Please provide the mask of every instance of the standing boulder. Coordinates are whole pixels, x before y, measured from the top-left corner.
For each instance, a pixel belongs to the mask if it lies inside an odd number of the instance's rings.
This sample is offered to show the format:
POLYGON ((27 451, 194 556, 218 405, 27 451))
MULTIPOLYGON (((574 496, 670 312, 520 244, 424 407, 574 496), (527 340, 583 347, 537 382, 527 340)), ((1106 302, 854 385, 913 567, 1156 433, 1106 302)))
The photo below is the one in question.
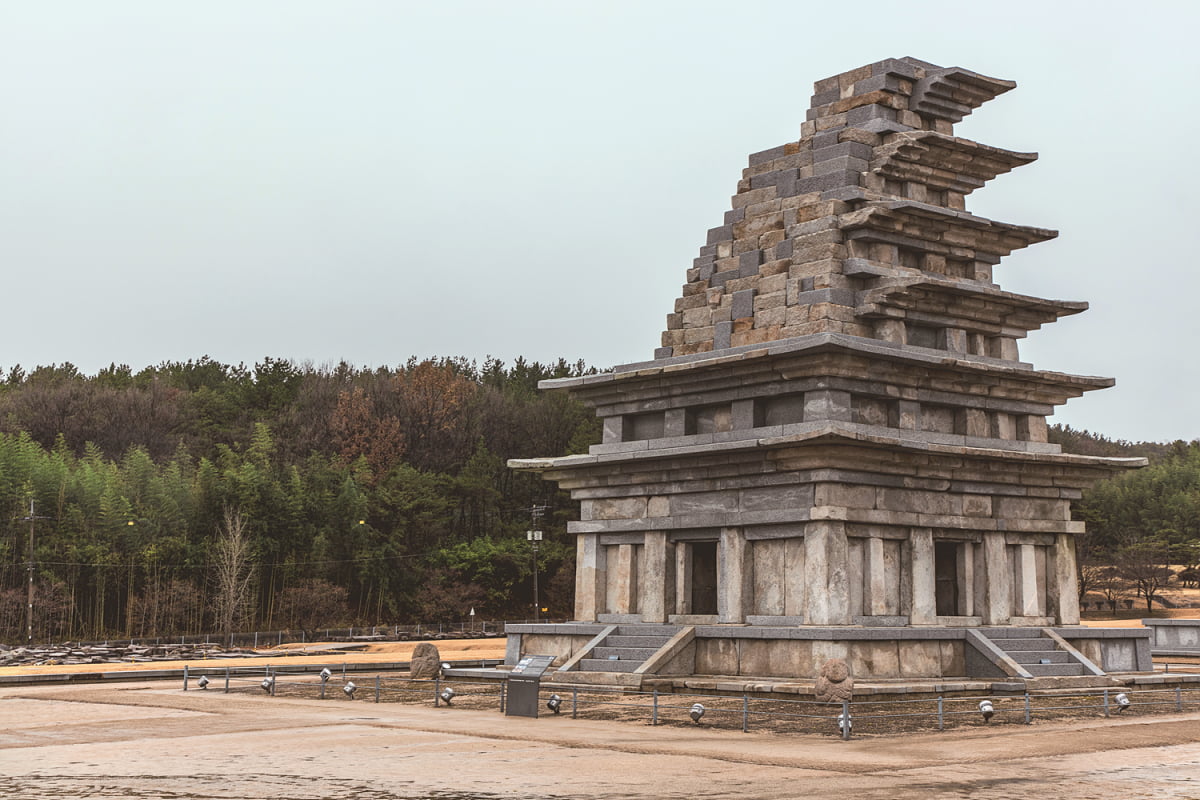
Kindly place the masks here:
POLYGON ((820 673, 814 684, 814 697, 819 702, 826 702, 837 703, 848 702, 852 699, 854 684, 845 661, 841 659, 830 659, 821 666, 820 673))
POLYGON ((410 678, 415 679, 434 679, 440 675, 441 667, 441 658, 437 647, 429 642, 422 642, 415 645, 410 661, 410 678))

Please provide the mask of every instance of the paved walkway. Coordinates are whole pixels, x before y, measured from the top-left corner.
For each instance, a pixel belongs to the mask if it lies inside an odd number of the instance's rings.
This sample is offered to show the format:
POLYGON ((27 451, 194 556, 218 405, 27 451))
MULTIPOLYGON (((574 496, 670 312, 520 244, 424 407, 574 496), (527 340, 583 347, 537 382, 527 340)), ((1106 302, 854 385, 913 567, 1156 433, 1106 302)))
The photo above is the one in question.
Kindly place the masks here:
POLYGON ((315 700, 180 690, 177 685, 145 684, 20 687, 0 690, 0 796, 25 799, 91 797, 160 798, 275 798, 339 800, 354 798, 790 798, 801 797, 912 798, 941 797, 1022 798, 1037 794, 1056 798, 1200 798, 1200 714, 1003 726, 842 742, 835 737, 785 736, 552 717, 535 720, 505 717, 496 712, 339 700, 315 700))

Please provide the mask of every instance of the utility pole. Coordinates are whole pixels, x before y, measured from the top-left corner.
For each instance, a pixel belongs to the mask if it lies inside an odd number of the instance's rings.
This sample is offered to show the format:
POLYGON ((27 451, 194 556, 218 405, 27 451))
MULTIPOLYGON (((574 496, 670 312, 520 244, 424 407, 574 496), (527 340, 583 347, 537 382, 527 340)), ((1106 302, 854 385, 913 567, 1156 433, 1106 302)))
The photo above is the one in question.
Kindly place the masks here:
POLYGON ((30 497, 29 515, 20 520, 29 522, 29 532, 27 550, 27 576, 28 580, 27 593, 27 646, 32 646, 33 632, 34 584, 35 563, 34 563, 35 521, 39 519, 47 519, 47 517, 35 515, 34 500, 30 497))
POLYGON ((538 554, 539 544, 543 537, 543 532, 537 529, 539 520, 549 506, 536 504, 530 507, 531 520, 534 530, 527 530, 527 540, 531 543, 533 559, 533 583, 534 617, 535 623, 539 621, 540 615, 540 606, 538 580, 538 554))

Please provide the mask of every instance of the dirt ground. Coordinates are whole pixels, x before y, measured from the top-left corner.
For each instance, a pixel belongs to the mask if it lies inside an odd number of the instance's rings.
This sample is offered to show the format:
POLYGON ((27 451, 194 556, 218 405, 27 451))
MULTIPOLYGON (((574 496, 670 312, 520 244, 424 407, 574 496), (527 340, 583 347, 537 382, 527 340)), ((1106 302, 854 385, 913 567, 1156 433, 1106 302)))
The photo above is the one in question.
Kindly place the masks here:
MULTIPOLYGON (((13 675, 110 672, 167 669, 181 669, 185 666, 223 666, 227 664, 235 667, 297 664, 351 664, 390 661, 407 662, 417 642, 380 642, 367 645, 366 649, 353 651, 322 650, 322 643, 303 645, 286 645, 275 650, 262 650, 263 659, 249 659, 161 661, 121 664, 57 665, 0 667, 0 676, 13 675), (273 653, 279 654, 277 658, 270 658, 273 653)), ((442 659, 458 661, 504 659, 506 639, 474 639, 435 641, 442 659)))
POLYGON ((498 712, 352 701, 300 699, 250 694, 189 691, 159 683, 0 688, 0 796, 30 800, 98 797, 245 800, 253 797, 298 800, 536 798, 791 798, 808 796, 874 798, 972 797, 990 799, 1053 796, 1057 800, 1094 798, 1200 798, 1200 713, 1048 723, 843 741, 832 735, 779 736, 695 727, 662 727, 553 716, 531 719, 501 716, 498 712))

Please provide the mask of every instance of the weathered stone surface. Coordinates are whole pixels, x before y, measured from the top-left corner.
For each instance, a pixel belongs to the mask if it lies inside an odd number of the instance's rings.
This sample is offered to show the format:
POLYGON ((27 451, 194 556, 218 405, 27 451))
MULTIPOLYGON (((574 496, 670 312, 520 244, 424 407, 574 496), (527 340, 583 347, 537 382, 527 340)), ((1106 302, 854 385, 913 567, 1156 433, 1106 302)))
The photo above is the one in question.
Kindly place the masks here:
POLYGON ((420 642, 414 648, 410 661, 410 676, 414 679, 432 679, 438 677, 441 673, 441 659, 437 646, 429 642, 420 642))
POLYGON ((831 659, 823 663, 814 685, 814 697, 819 702, 849 702, 853 699, 854 682, 850 675, 849 669, 845 661, 841 659, 831 659))

